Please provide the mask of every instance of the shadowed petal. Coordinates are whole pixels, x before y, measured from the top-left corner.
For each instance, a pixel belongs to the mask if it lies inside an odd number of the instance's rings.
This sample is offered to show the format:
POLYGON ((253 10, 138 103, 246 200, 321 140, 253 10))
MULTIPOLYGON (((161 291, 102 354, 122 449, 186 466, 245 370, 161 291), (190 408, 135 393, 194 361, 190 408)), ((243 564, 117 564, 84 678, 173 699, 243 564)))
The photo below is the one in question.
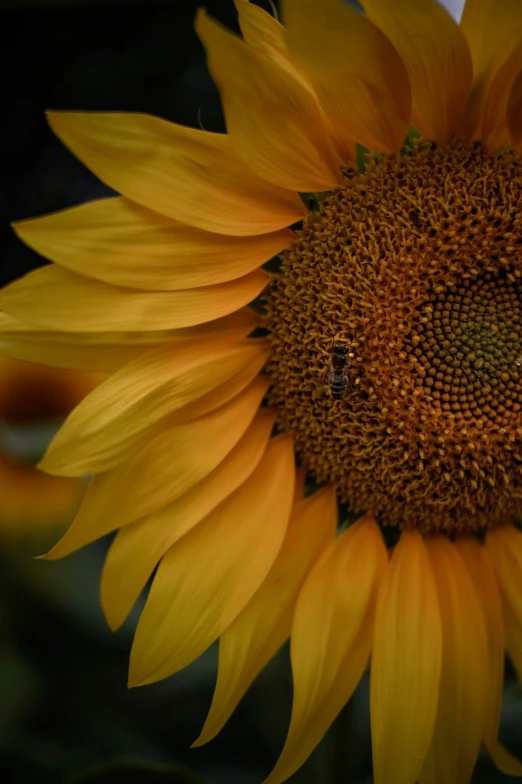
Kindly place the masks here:
POLYGON ((376 784, 411 784, 417 780, 432 738, 437 709, 442 650, 442 631, 436 585, 425 544, 419 533, 404 531, 394 550, 380 594, 377 606, 371 668, 370 696, 371 729, 374 764, 374 779, 376 784))
POLYGON ((513 526, 507 525, 489 531, 486 538, 486 547, 491 556, 497 580, 501 590, 505 625, 506 647, 520 680, 522 680, 522 533, 513 526))
POLYGON ((362 0, 362 4, 370 20, 374 22, 393 43, 406 66, 412 89, 412 111, 411 124, 427 138, 445 145, 460 127, 462 112, 471 86, 473 73, 471 58, 465 38, 455 22, 435 0, 396 0, 392 3, 388 0, 362 0))
POLYGON ((354 139, 372 150, 391 153, 400 151, 410 121, 411 93, 407 72, 394 46, 369 20, 340 0, 282 0, 283 21, 287 27, 290 54, 312 84, 325 111, 334 124, 343 129, 349 139, 354 139))
POLYGON ((292 440, 287 436, 280 436, 272 440, 253 475, 201 523, 177 543, 161 561, 138 625, 131 654, 129 685, 142 685, 156 681, 182 669, 199 656, 235 619, 261 584, 269 571, 283 542, 291 510, 294 488, 294 460, 292 440))
POLYGON ((274 769, 264 784, 280 784, 291 776, 304 762, 321 739, 331 723, 352 694, 366 667, 371 648, 375 603, 378 586, 384 575, 387 559, 385 546, 378 527, 373 518, 365 517, 346 530, 327 549, 306 580, 298 599, 291 631, 291 654, 294 688, 292 715, 288 736, 282 753, 274 769))
POLYGON ((218 679, 211 707, 201 734, 193 746, 201 745, 212 739, 221 729, 252 682, 289 636, 294 608, 299 591, 308 571, 324 549, 335 537, 337 518, 336 496, 332 488, 325 488, 295 505, 287 534, 275 563, 260 588, 234 622, 222 634, 219 645, 218 679))
POLYGON ((510 137, 507 120, 508 102, 516 77, 522 69, 522 4, 514 0, 467 0, 461 20, 461 27, 466 37, 472 56, 474 71, 474 82, 464 117, 464 131, 468 138, 481 139, 491 148, 495 149, 508 142, 510 137))
POLYGON ((487 693, 489 667, 486 630, 484 616, 476 590, 458 550, 446 537, 438 536, 426 541, 436 582, 442 619, 443 649, 439 702, 433 739, 419 781, 423 784, 469 784, 486 727, 487 693))
POLYGON ((125 619, 160 559, 170 547, 189 531, 231 494, 250 476, 262 457, 276 416, 271 410, 265 408, 260 410, 242 438, 218 466, 204 479, 158 512, 121 528, 113 542, 104 564, 101 586, 102 607, 110 627, 116 630, 125 619))
POLYGON ((519 153, 522 149, 522 69, 514 81, 508 98, 507 115, 507 120, 509 128, 509 136, 514 144, 518 147, 519 153))
POLYGON ((484 738, 485 747, 499 769, 509 775, 522 775, 522 764, 505 749, 500 744, 497 737, 498 733, 502 696, 504 668, 504 628, 501 597, 497 580, 489 551, 473 537, 461 537, 454 543, 464 560, 477 592, 484 615, 488 640, 489 668, 488 693, 488 707, 486 713, 486 726, 484 738))

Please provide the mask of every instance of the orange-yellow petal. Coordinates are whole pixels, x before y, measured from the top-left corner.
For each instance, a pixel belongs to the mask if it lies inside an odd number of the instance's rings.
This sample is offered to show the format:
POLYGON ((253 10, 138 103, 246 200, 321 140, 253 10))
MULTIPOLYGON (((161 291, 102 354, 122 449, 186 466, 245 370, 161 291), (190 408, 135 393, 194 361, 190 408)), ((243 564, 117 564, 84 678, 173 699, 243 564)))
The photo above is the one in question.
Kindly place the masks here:
POLYGON ((273 16, 259 6, 247 0, 233 0, 238 12, 239 23, 242 35, 248 45, 269 56, 287 58, 287 35, 284 26, 273 16))
POLYGON ((33 326, 0 312, 0 351, 7 356, 54 367, 78 369, 91 371, 114 372, 133 360, 156 347, 170 341, 179 341, 214 336, 237 341, 246 336, 258 326, 259 318, 251 308, 246 307, 213 321, 183 329, 159 331, 115 332, 95 332, 83 333, 50 331, 33 326))
POLYGON ((44 257, 72 271, 110 284, 154 291, 188 289, 207 286, 240 278, 263 264, 290 246, 294 234, 289 230, 282 230, 253 237, 224 236, 187 225, 148 210, 125 198, 111 198, 92 202, 41 217, 25 220, 12 225, 20 239, 44 257))
POLYGON ((125 113, 108 113, 50 112, 47 117, 53 130, 70 150, 103 181, 120 193, 145 207, 187 224, 226 235, 255 235, 275 231, 302 219, 305 213, 304 206, 296 194, 271 184, 256 176, 252 170, 235 155, 229 136, 184 127, 147 114, 125 113))
POLYGON ((292 715, 288 736, 280 758, 264 784, 280 784, 288 779, 304 762, 320 740, 337 714, 351 696, 366 667, 371 648, 376 597, 378 586, 384 575, 387 559, 386 549, 377 525, 373 518, 365 517, 346 530, 326 550, 307 578, 298 599, 291 631, 291 654, 294 688, 292 715))
POLYGON ((407 69, 412 91, 412 109, 411 124, 427 138, 445 145, 460 127, 462 113, 472 82, 473 71, 470 53, 462 31, 448 13, 434 0, 373 0, 362 0, 362 4, 369 19, 375 23, 395 46, 407 69))
POLYGON ((196 30, 206 48, 210 72, 219 88, 223 104, 228 135, 237 152, 259 176, 280 186, 299 191, 324 191, 340 185, 342 180, 339 161, 330 140, 324 117, 313 92, 294 74, 276 60, 255 48, 250 47, 240 38, 209 17, 201 8, 196 17, 196 30))
POLYGON ((106 284, 69 271, 53 264, 33 271, 0 291, 0 307, 11 316, 36 326, 53 330, 83 332, 124 331, 152 331, 188 327, 207 322, 229 314, 254 300, 267 284, 269 278, 263 270, 256 270, 237 280, 200 288, 163 292, 143 291, 106 284))
POLYGON ((522 68, 522 5, 516 0, 467 0, 461 20, 461 28, 466 37, 473 61, 474 73, 474 83, 464 115, 464 130, 468 138, 481 139, 491 148, 496 148, 508 142, 510 136, 507 120, 508 100, 515 80, 522 68))
POLYGON ((224 459, 207 477, 159 511, 121 528, 111 545, 104 566, 101 584, 101 597, 103 610, 111 629, 117 629, 125 619, 156 566, 167 550, 229 496, 250 476, 262 457, 274 423, 275 415, 270 409, 261 409, 244 436, 224 459))
POLYGON ((52 559, 62 557, 115 529, 161 509, 196 485, 216 468, 243 436, 254 417, 268 386, 264 379, 259 378, 228 404, 198 419, 162 430, 155 437, 144 443, 125 461, 112 470, 96 476, 91 483, 75 520, 64 536, 44 557, 52 559))
POLYGON ((407 72, 395 48, 385 35, 366 18, 340 0, 282 0, 283 20, 287 28, 290 54, 300 69, 304 72, 315 89, 322 106, 333 123, 344 131, 348 139, 354 139, 372 150, 391 153, 400 151, 410 121, 411 91, 407 72))
POLYGON ((294 460, 292 440, 287 436, 279 436, 270 443, 262 459, 250 478, 203 521, 177 543, 163 558, 158 569, 138 625, 131 654, 129 685, 141 685, 159 680, 183 668, 199 656, 235 619, 264 580, 278 553, 284 538, 291 510, 294 488, 294 460))
POLYGON ((241 613, 221 636, 219 646, 218 678, 212 704, 201 734, 194 746, 208 742, 219 732, 252 682, 289 636, 294 608, 299 590, 310 568, 328 544, 334 540, 337 520, 337 508, 335 492, 330 488, 324 488, 309 498, 299 502, 294 508, 288 531, 278 556, 270 572, 261 586, 241 613))
POLYGON ((479 597, 484 616, 488 641, 489 672, 488 685, 488 706, 486 712, 486 725, 484 737, 484 745, 498 768, 508 775, 522 775, 522 764, 498 743, 498 733, 502 696, 504 668, 504 628, 501 598, 498 583, 489 551, 485 548, 473 537, 459 537, 455 544, 464 560, 479 597))
POLYGON ((248 366, 251 373, 245 385, 260 371, 268 356, 265 341, 249 340, 234 343, 217 339, 206 339, 165 344, 126 365, 91 392, 68 417, 50 444, 39 467, 50 473, 67 476, 80 476, 107 471, 123 460, 150 428, 168 415, 185 407, 216 390, 248 366))
POLYGON ((394 550, 378 599, 372 653, 370 691, 370 708, 375 784, 411 784, 417 780, 430 744, 436 719, 442 651, 442 632, 437 591, 432 568, 424 541, 419 533, 405 531, 394 550))
POLYGON ((522 681, 522 533, 513 526, 505 525, 488 532, 486 539, 486 547, 492 559, 497 580, 501 590, 505 625, 506 645, 507 650, 519 677, 522 681))
POLYGON ((438 711, 432 742, 419 779, 420 784, 466 784, 470 781, 486 727, 487 695, 489 668, 486 630, 484 616, 476 590, 463 560, 454 544, 441 535, 426 541, 436 582, 442 619, 443 650, 438 711))

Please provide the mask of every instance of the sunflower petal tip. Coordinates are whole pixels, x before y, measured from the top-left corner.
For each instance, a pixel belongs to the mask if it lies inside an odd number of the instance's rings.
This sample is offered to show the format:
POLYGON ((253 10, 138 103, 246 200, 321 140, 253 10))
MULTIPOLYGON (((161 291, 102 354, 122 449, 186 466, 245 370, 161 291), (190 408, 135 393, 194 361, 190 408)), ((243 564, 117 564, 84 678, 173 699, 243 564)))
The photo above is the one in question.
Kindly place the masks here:
POLYGON ((68 477, 78 476, 77 472, 68 464, 57 458, 53 452, 47 452, 41 460, 35 465, 39 470, 52 475, 68 477))
POLYGON ((104 616, 107 624, 111 632, 115 632, 122 626, 123 620, 117 616, 113 615, 108 611, 106 607, 103 607, 104 616))

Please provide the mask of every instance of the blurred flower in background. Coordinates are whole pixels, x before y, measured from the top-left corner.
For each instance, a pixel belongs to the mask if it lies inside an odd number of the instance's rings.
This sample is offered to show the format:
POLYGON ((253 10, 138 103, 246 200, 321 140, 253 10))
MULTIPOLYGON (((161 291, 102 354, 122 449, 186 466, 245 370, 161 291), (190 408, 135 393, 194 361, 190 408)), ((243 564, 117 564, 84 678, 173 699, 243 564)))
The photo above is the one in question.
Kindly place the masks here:
POLYGON ((36 467, 51 438, 73 408, 105 377, 101 374, 47 367, 1 356, 0 361, 0 542, 42 540, 60 531, 72 520, 86 489, 85 481, 47 475, 36 467))

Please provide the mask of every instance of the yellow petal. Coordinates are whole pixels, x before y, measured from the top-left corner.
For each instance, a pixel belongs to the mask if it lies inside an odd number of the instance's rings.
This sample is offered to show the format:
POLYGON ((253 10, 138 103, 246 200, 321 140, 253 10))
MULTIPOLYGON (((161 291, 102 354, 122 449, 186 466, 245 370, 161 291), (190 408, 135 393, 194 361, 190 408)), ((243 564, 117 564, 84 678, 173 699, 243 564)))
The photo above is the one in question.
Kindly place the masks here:
POLYGON ((441 144, 446 144, 459 128, 464 105, 471 87, 473 72, 470 54, 464 35, 449 14, 434 0, 398 0, 392 3, 388 0, 362 0, 362 4, 369 19, 376 24, 395 46, 407 69, 412 91, 412 111, 411 124, 427 138, 432 139, 441 144))
POLYGON ((235 619, 266 577, 283 542, 291 510, 294 487, 294 461, 292 440, 287 436, 280 436, 272 440, 253 475, 201 523, 177 543, 163 558, 158 569, 138 625, 131 654, 129 685, 141 685, 159 680, 183 668, 199 656, 235 619))
POLYGON ((280 186, 299 191, 321 191, 334 188, 342 183, 340 164, 328 135, 327 127, 315 95, 301 80, 271 57, 249 46, 237 36, 207 16, 201 8, 196 17, 196 30, 206 48, 209 70, 220 91, 229 137, 237 152, 259 176, 280 186))
POLYGON ((44 557, 51 559, 60 558, 118 528, 161 509, 196 485, 216 468, 244 435, 254 417, 268 386, 264 379, 258 378, 241 394, 220 409, 193 421, 166 429, 139 447, 129 459, 111 471, 96 476, 91 483, 75 520, 64 536, 44 557))
POLYGON ((519 677, 522 681, 522 533, 513 526, 505 525, 488 532, 486 539, 486 547, 491 557, 502 597, 505 624, 506 644, 507 649, 519 677))
POLYGON ((124 198, 111 198, 92 202, 41 217, 25 220, 12 225, 20 239, 44 257, 72 271, 110 284, 154 291, 188 289, 221 283, 242 277, 290 246, 294 235, 289 229, 253 237, 235 237, 216 234, 183 224, 148 210, 124 198))
POLYGON ((82 333, 46 331, 33 326, 0 312, 0 352, 11 357, 50 366, 94 371, 113 372, 154 348, 170 341, 181 341, 214 336, 237 341, 246 336, 258 326, 259 318, 251 308, 246 307, 214 321, 184 329, 157 331, 82 333))
POLYGON ((343 129, 348 138, 356 140, 370 149, 388 153, 398 152, 402 146, 410 122, 411 90, 406 69, 393 45, 369 20, 340 0, 282 0, 283 19, 287 28, 290 53, 298 66, 306 75, 315 89, 322 106, 331 120, 343 129))
POLYGON ((335 537, 337 517, 336 493, 330 488, 324 488, 309 498, 298 503, 294 508, 288 531, 278 556, 270 572, 261 586, 241 613, 222 635, 219 644, 219 659, 217 683, 211 707, 200 737, 193 745, 198 746, 211 740, 221 729, 252 682, 289 636, 294 608, 299 591, 308 571, 324 549, 335 537))
POLYGON ((432 738, 437 709, 442 650, 442 634, 439 605, 433 573, 424 541, 419 533, 404 531, 394 550, 378 600, 372 654, 370 690, 370 705, 375 784, 411 784, 417 780, 432 738))
POLYGON ((307 578, 298 599, 291 631, 291 654, 294 688, 294 695, 290 728, 284 749, 274 769, 264 784, 279 784, 287 779, 301 766, 320 740, 337 714, 351 696, 367 664, 370 653, 377 588, 385 572, 387 557, 385 546, 377 525, 371 517, 365 517, 346 530, 325 552, 307 578))
POLYGON ((213 392, 248 366, 250 373, 245 385, 255 377, 267 359, 268 351, 264 341, 248 340, 238 343, 228 341, 207 339, 162 345, 125 366, 92 391, 72 412, 51 442, 39 467, 49 473, 67 476, 82 476, 107 471, 125 459, 152 426, 170 414, 213 392))
POLYGON ((287 58, 287 38, 285 29, 276 18, 257 5, 246 0, 234 0, 235 5, 238 12, 239 23, 242 35, 247 44, 265 54, 274 57, 278 55, 287 58))
POLYGON ((101 597, 103 610, 111 629, 117 629, 125 619, 160 559, 168 549, 237 489, 252 473, 258 464, 265 450, 276 415, 270 409, 261 409, 243 437, 219 465, 204 479, 158 512, 125 526, 119 531, 110 548, 104 566, 101 585, 101 597))
POLYGON ((467 0, 461 20, 461 27, 466 37, 472 57, 474 70, 474 82, 464 117, 464 132, 470 138, 480 138, 491 148, 495 148, 509 141, 507 118, 508 100, 516 77, 522 69, 522 5, 516 0, 467 0))
POLYGON ((200 288, 169 292, 138 291, 96 281, 61 268, 53 264, 33 271, 0 291, 0 307, 15 318, 40 327, 61 331, 92 332, 132 330, 152 331, 188 327, 213 320, 233 312, 255 299, 267 284, 269 278, 263 270, 256 270, 237 280, 200 288))
POLYGON ((488 690, 488 706, 486 712, 486 727, 484 737, 484 745, 498 768, 508 775, 522 775, 522 764, 501 746, 497 739, 499 724, 502 696, 504 669, 504 627, 500 591, 489 551, 480 545, 474 537, 461 537, 454 543, 464 560, 477 592, 484 615, 488 642, 489 669, 488 690))
POLYGON ((446 537, 439 536, 426 540, 437 587, 442 620, 443 648, 439 702, 434 735, 419 781, 423 784, 467 784, 470 780, 485 730, 487 705, 487 686, 489 669, 486 631, 483 613, 477 593, 463 561, 457 549, 446 537))
POLYGON ((107 113, 49 112, 49 123, 62 142, 106 184, 141 205, 174 219, 206 230, 228 235, 255 235, 278 230, 301 219, 306 211, 297 195, 260 179, 234 154, 229 136, 184 127, 147 114, 125 113, 107 113))

